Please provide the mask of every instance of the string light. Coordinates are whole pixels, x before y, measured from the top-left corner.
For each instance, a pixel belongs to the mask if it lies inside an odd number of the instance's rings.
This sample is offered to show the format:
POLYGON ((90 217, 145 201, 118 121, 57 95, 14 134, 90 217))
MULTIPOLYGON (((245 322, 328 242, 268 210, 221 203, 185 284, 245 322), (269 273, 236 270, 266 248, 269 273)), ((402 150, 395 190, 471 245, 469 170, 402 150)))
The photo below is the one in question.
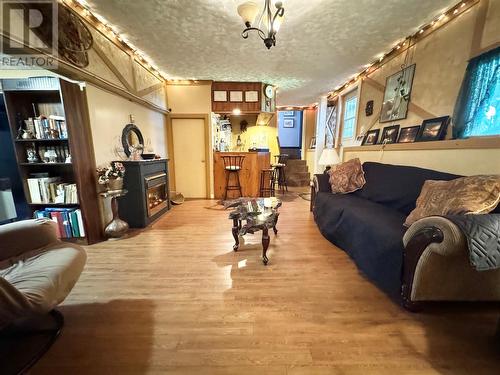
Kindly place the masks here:
POLYGON ((116 26, 112 25, 101 15, 91 10, 88 4, 85 0, 58 0, 63 4, 74 10, 82 16, 92 22, 94 26, 107 32, 108 36, 119 41, 124 46, 131 51, 132 55, 146 68, 150 70, 159 77, 164 80, 169 80, 168 75, 164 72, 160 71, 158 67, 141 51, 128 40, 124 35, 120 33, 116 26))
MULTIPOLYGON (((363 78, 364 75, 367 75, 374 71, 384 60, 388 56, 406 46, 408 41, 408 48, 410 48, 412 39, 424 33, 427 29, 437 25, 438 21, 442 25, 453 17, 457 17, 464 7, 469 3, 471 6, 478 2, 478 0, 465 0, 450 8, 426 25, 423 26, 414 34, 406 39, 402 44, 398 43, 389 53, 380 55, 375 62, 363 66, 364 70, 357 75, 356 80, 360 77, 363 78)), ((353 80, 350 80, 342 85, 336 87, 334 91, 328 95, 332 96, 337 95, 339 91, 343 90, 351 84, 353 80)))

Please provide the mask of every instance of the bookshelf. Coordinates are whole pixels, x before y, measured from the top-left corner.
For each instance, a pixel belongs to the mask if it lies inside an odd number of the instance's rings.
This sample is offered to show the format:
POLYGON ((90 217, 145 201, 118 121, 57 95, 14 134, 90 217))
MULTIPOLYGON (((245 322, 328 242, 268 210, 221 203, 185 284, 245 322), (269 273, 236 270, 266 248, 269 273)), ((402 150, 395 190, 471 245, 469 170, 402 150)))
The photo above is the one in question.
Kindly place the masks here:
POLYGON ((85 92, 80 86, 61 79, 49 77, 2 80, 5 103, 19 171, 23 184, 25 198, 34 217, 43 215, 48 216, 58 223, 58 231, 62 240, 91 244, 103 240, 95 177, 95 164, 85 92), (21 124, 24 129, 31 130, 29 139, 21 138, 19 130, 21 124))

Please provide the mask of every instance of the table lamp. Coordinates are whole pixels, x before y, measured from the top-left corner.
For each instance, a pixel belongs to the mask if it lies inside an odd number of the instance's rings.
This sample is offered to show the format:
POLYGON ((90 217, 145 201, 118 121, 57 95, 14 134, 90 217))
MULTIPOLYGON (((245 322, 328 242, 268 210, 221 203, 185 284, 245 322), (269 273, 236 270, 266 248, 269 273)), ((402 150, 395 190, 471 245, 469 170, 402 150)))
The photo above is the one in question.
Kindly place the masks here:
POLYGON ((331 168, 331 166, 337 164, 341 162, 340 158, 337 152, 334 148, 329 148, 331 149, 323 149, 320 158, 318 162, 319 165, 324 165, 325 169, 324 173, 327 173, 331 168))

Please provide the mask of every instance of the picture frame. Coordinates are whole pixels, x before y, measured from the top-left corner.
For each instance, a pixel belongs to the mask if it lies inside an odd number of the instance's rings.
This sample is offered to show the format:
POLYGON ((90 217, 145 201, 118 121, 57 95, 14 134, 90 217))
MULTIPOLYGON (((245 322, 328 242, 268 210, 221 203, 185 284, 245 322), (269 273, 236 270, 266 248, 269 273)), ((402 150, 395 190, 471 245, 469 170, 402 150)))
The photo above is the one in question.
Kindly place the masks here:
POLYGON ((289 110, 291 111, 281 111, 283 114, 283 116, 288 117, 294 117, 295 113, 293 110, 289 110))
POLYGON ((292 118, 287 118, 283 119, 283 128, 294 128, 294 119, 292 118))
POLYGON ((401 128, 399 134, 397 143, 411 143, 415 142, 420 128, 420 124, 415 126, 401 128))
POLYGON ((446 136, 448 127, 450 120, 450 116, 444 116, 435 118, 424 120, 421 125, 415 142, 435 141, 440 140, 444 140, 446 136))
POLYGON ((245 102, 251 103, 260 101, 259 100, 259 92, 255 90, 250 90, 252 91, 245 91, 245 102))
POLYGON ((362 146, 367 145, 373 145, 377 144, 380 132, 380 129, 374 129, 376 130, 371 130, 367 132, 363 140, 362 145, 362 146))
POLYGON ((386 82, 379 122, 383 123, 405 119, 407 117, 409 102, 410 104, 412 87, 415 72, 416 64, 413 64, 386 78, 386 82))
POLYGON ((388 144, 395 143, 397 142, 400 126, 401 125, 394 125, 392 126, 384 127, 382 133, 381 139, 380 140, 380 144, 388 144))
POLYGON ((312 137, 310 143, 310 149, 315 149, 316 147, 316 137, 312 137))
POLYGON ((227 91, 223 90, 214 90, 213 93, 213 101, 216 102, 227 102, 227 91))
POLYGON ((230 93, 229 98, 230 102, 243 102, 243 91, 230 91, 230 93))

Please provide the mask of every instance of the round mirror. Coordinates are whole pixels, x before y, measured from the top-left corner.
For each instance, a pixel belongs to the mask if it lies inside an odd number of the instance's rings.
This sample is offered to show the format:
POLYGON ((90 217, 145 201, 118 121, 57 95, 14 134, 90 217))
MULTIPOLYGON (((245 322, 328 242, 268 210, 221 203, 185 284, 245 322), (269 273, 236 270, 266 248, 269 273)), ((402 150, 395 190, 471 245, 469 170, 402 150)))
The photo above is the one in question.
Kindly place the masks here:
POLYGON ((127 156, 131 156, 132 150, 140 149, 140 153, 142 154, 144 145, 144 139, 142 134, 138 127, 134 124, 127 124, 122 132, 122 144, 124 151, 127 156))

